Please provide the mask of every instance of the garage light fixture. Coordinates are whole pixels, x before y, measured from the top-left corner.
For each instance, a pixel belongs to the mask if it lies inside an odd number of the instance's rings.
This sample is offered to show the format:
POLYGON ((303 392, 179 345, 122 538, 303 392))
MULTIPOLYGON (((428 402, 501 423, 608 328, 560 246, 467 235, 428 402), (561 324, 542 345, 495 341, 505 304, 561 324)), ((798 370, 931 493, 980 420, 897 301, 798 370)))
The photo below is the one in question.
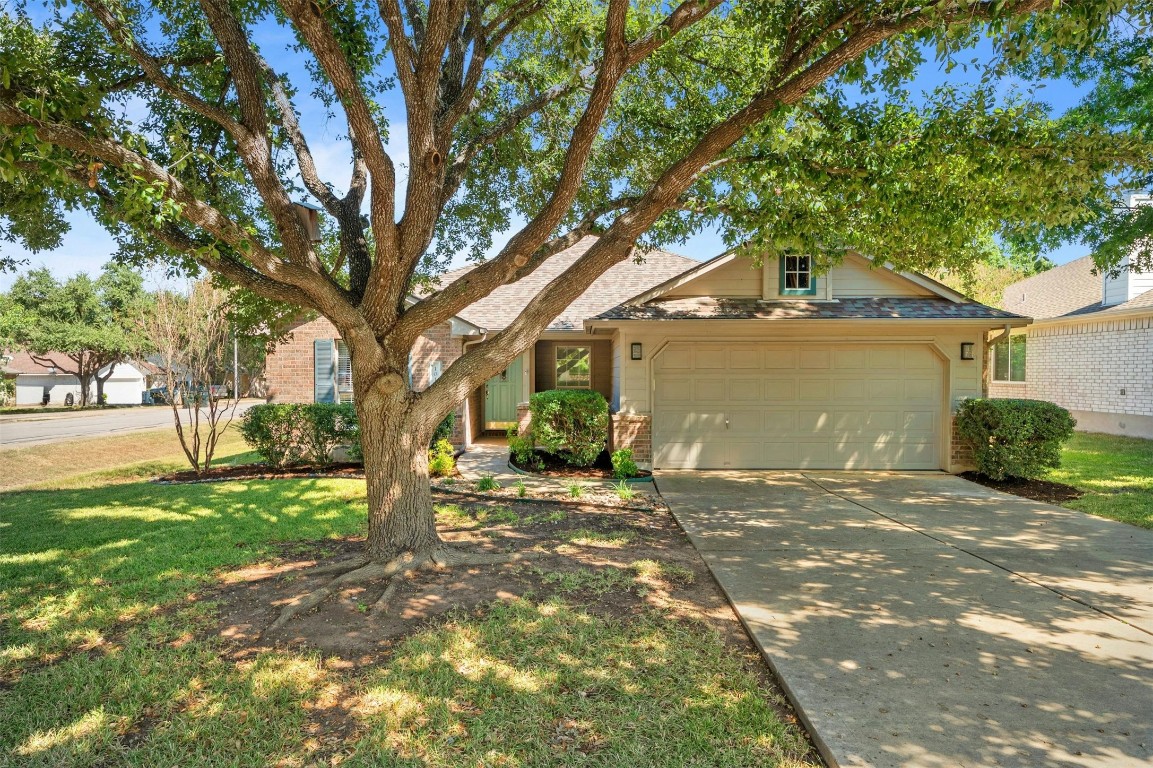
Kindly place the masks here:
POLYGON ((642 360, 643 356, 642 343, 636 342, 631 344, 631 360, 642 360))
POLYGON ((974 360, 974 343, 970 342, 963 342, 960 346, 961 350, 960 357, 963 360, 974 360))

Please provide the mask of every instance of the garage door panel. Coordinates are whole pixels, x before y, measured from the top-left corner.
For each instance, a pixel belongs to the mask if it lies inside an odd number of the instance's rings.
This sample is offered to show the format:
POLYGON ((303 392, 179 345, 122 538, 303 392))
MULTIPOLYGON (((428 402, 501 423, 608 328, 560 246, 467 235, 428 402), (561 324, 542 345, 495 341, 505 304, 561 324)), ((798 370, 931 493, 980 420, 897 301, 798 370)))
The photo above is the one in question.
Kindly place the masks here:
POLYGON ((904 399, 906 402, 915 401, 932 403, 939 398, 938 391, 938 383, 927 379, 906 379, 903 383, 904 399))
POLYGON ((729 399, 736 402, 748 402, 746 401, 759 402, 762 398, 762 383, 760 379, 743 379, 731 379, 728 384, 729 388, 729 399))
POLYGON ((692 379, 678 378, 671 375, 667 377, 658 377, 655 389, 657 400, 662 403, 681 403, 691 401, 692 393, 692 379))
POLYGON ((660 371, 687 371, 692 369, 692 365, 693 357, 691 348, 681 347, 670 347, 662 350, 655 364, 655 370, 660 371))
POLYGON ((727 382, 721 378, 717 378, 701 379, 699 378, 694 381, 693 392, 693 401, 700 403, 709 403, 722 402, 727 400, 727 382))
POLYGON ((825 379, 801 379, 798 383, 797 399, 803 401, 824 401, 829 399, 831 387, 829 381, 825 379))
POLYGON ((698 371, 712 371, 728 369, 728 349, 724 347, 717 348, 703 347, 697 349, 694 358, 694 368, 698 371))
POLYGON ((902 430, 910 436, 929 435, 936 433, 937 415, 935 411, 906 411, 902 414, 903 418, 902 430))
MULTIPOLYGON (((938 469, 944 370, 940 360, 927 345, 867 344, 788 345, 768 343, 710 344, 694 353, 692 371, 667 370, 664 361, 655 361, 654 464, 662 468, 938 469), (717 364, 715 368, 701 368, 704 362, 717 364)), ((683 365, 683 355, 673 361, 683 365)))
POLYGON ((786 370, 792 370, 798 367, 798 350, 795 348, 768 348, 763 351, 763 358, 765 369, 786 370))
POLYGON ((735 370, 759 370, 762 365, 762 351, 757 348, 740 347, 731 349, 729 357, 729 368, 735 370))
POLYGON ((726 430, 731 438, 739 438, 743 436, 754 436, 761 439, 765 432, 763 421, 764 414, 761 410, 731 410, 726 413, 726 430))

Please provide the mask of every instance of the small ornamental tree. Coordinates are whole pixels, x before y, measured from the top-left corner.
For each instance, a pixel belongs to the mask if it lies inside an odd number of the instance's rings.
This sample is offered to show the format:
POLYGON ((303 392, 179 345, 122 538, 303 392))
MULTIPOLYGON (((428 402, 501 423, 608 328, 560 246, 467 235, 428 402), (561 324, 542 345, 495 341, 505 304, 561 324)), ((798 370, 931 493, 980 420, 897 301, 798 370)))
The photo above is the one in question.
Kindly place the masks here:
POLYGON ((550 321, 612 266, 711 225, 756 258, 788 248, 838 259, 847 248, 882 256, 898 268, 960 267, 979 259, 988 237, 1092 215, 1080 202, 1116 180, 1111 174, 1149 165, 1153 152, 1137 135, 1087 126, 1064 128, 1047 119, 1044 105, 999 94, 996 74, 1008 64, 1057 46, 1087 45, 1106 36, 1115 17, 1146 24, 1150 5, 1134 0, 929 0, 920 3, 831 0, 689 0, 660 4, 612 0, 383 0, 373 3, 91 0, 63 1, 43 25, 12 11, 0 11, 0 166, 6 218, 37 215, 49 231, 66 208, 83 206, 123 240, 126 252, 206 269, 255 294, 326 316, 349 347, 367 478, 368 531, 364 565, 285 611, 278 624, 350 581, 477 558, 447 549, 437 536, 428 476, 427 444, 443 416, 530 346, 550 321), (594 232, 599 238, 502 330, 469 347, 426 392, 412 391, 406 375, 410 350, 419 336, 498 288, 528 276, 548 258, 594 232), (344 133, 348 174, 333 179, 317 159, 298 103, 301 94, 314 94, 332 116, 325 131, 344 133), (972 85, 945 84, 922 95, 907 88, 927 55, 936 55, 948 73, 978 39, 989 39, 991 54, 968 68, 972 85), (322 209, 340 247, 332 259, 316 244, 292 202, 306 191, 322 209), (444 286, 428 281, 459 253, 479 262, 467 277, 444 286), (403 171, 386 140, 404 142, 403 171), (275 52, 275 41, 288 39, 292 50, 275 52), (427 289, 409 301, 422 277, 427 289))

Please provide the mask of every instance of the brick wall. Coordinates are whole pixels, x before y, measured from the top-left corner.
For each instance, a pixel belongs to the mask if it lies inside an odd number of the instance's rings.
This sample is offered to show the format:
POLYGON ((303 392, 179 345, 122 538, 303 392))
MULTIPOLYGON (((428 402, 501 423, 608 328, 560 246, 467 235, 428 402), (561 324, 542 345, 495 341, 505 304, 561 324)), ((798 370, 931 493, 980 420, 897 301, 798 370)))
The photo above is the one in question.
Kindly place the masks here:
POLYGON ((990 397, 1024 397, 1051 401, 1071 410, 1153 416, 1153 317, 1087 322, 1074 325, 1036 326, 1029 328, 1026 357, 1026 381, 1024 385, 992 382, 989 388, 990 397))
POLYGON ((958 473, 976 468, 972 448, 959 436, 955 416, 951 419, 950 454, 949 470, 958 473))
MULTIPOLYGON (((292 328, 290 338, 268 355, 266 369, 269 399, 275 402, 313 402, 315 397, 314 342, 319 339, 339 339, 339 333, 327 318, 319 317, 315 319, 300 322, 292 328)), ((439 359, 444 370, 462 354, 462 339, 451 336, 451 326, 447 322, 430 329, 418 339, 412 350, 412 365, 413 387, 419 391, 430 385, 430 364, 439 359)), ((464 403, 457 405, 452 442, 457 445, 463 444, 465 435, 464 403)))
POLYGON ((651 464, 652 458, 651 425, 651 418, 648 414, 616 413, 611 416, 610 450, 629 448, 633 450, 633 458, 637 463, 646 465, 651 464))
POLYGON ((313 402, 315 394, 314 342, 319 339, 333 339, 339 336, 332 324, 327 318, 319 317, 312 320, 300 322, 292 327, 288 340, 274 349, 267 357, 265 378, 268 386, 268 399, 274 402, 301 403, 313 402))

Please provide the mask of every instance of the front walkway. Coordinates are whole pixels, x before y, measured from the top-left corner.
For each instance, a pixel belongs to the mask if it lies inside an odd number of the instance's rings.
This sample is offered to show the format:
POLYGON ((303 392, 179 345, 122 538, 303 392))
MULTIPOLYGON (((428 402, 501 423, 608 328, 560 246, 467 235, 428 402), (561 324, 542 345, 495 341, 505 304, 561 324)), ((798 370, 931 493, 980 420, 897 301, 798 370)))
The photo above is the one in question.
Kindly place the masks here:
MULTIPOLYGON (((506 439, 501 437, 482 437, 473 443, 472 447, 457 458, 457 468, 463 478, 470 482, 475 482, 484 477, 493 477, 501 487, 513 486, 519 481, 524 483, 528 489, 552 491, 566 490, 575 480, 563 478, 550 478, 532 475, 524 475, 514 472, 508 465, 508 444, 506 439)), ((618 481, 586 478, 575 481, 585 488, 612 488, 618 481)), ((652 484, 636 485, 638 491, 652 490, 652 484)))
POLYGON ((1153 532, 1001 493, 940 473, 738 472, 659 472, 657 487, 712 570, 789 693, 830 765, 935 768, 990 766, 1128 768, 1153 765, 1153 532))

